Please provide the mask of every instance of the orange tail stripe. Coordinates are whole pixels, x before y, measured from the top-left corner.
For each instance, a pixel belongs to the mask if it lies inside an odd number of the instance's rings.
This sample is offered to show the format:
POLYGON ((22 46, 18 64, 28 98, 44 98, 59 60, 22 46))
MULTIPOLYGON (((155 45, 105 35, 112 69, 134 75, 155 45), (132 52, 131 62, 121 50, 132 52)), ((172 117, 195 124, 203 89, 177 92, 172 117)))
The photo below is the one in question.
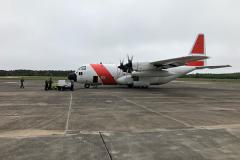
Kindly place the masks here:
POLYGON ((193 54, 204 54, 204 36, 205 35, 201 34, 197 37, 197 39, 191 52, 193 54))
POLYGON ((204 61, 191 61, 193 62, 189 62, 188 61, 187 66, 204 66, 204 61))

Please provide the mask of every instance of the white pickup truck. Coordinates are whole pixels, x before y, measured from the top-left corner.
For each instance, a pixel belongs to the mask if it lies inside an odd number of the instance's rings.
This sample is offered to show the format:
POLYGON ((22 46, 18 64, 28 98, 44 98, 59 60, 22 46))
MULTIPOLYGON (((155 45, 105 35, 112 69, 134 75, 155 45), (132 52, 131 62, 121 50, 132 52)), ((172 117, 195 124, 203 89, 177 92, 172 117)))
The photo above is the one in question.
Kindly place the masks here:
POLYGON ((57 85, 58 86, 56 86, 58 90, 62 90, 71 89, 71 82, 68 80, 58 80, 57 85))

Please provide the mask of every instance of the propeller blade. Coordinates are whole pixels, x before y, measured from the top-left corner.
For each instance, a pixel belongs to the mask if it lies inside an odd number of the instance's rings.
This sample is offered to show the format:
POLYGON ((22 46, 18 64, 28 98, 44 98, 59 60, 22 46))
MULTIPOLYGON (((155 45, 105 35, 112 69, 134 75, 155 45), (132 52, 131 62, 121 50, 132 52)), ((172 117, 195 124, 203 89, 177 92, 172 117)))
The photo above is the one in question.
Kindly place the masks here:
POLYGON ((133 60, 133 56, 130 57, 128 53, 127 55, 127 62, 128 63, 124 64, 124 59, 122 60, 120 60, 120 65, 118 66, 119 70, 120 68, 123 72, 132 73, 133 69, 133 63, 132 65, 133 60))

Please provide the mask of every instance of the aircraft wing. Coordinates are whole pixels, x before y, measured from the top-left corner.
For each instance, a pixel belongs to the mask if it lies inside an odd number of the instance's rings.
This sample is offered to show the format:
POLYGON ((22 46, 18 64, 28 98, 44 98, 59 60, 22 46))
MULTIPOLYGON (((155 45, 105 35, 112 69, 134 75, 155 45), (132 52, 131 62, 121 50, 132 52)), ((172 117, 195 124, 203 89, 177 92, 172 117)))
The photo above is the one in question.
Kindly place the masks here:
POLYGON ((195 68, 197 69, 215 69, 219 68, 232 67, 231 65, 220 65, 216 66, 201 66, 195 68))
POLYGON ((208 59, 210 57, 204 56, 186 56, 182 57, 176 58, 164 60, 159 61, 151 62, 151 64, 157 67, 162 67, 164 69, 176 67, 186 65, 186 63, 193 61, 204 60, 204 59, 208 59))

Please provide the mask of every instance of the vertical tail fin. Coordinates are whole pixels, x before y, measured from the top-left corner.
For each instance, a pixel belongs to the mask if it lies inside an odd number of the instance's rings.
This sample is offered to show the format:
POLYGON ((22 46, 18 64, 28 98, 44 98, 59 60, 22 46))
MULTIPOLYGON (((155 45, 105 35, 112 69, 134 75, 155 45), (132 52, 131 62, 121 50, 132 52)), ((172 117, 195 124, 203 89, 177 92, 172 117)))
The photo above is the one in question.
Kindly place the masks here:
MULTIPOLYGON (((204 34, 199 34, 196 40, 190 53, 190 55, 194 56, 196 55, 200 56, 198 55, 206 55, 205 50, 205 45, 204 34)), ((198 60, 200 61, 195 61, 189 62, 188 61, 187 66, 205 66, 205 60, 198 60)))

